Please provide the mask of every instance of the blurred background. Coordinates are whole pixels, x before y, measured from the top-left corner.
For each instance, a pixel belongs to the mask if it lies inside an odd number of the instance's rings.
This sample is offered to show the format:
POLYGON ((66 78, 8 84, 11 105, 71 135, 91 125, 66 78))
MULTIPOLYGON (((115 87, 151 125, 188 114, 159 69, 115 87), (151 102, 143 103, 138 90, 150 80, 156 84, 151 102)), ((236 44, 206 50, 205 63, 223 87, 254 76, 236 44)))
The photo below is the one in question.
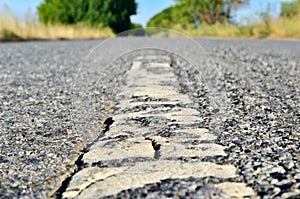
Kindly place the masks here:
POLYGON ((300 0, 182 0, 30 0, 26 1, 10 0, 0 0, 0 40, 9 41, 32 40, 73 39, 95 39, 112 37, 125 31, 122 35, 141 36, 147 35, 147 27, 167 28, 179 31, 189 36, 196 37, 248 38, 285 38, 300 39, 300 0), (137 28, 145 28, 146 31, 142 31, 130 30, 137 28))

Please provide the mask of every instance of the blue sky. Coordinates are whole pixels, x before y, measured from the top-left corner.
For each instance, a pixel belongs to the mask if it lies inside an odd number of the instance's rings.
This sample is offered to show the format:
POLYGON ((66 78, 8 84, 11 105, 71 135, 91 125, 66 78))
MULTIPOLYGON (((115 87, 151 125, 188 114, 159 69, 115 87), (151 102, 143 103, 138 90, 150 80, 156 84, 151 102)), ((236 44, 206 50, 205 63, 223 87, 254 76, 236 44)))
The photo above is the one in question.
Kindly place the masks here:
POLYGON ((238 21, 245 24, 250 22, 250 23, 258 20, 258 14, 263 12, 267 10, 269 5, 270 7, 270 14, 275 18, 279 16, 281 8, 281 2, 292 1, 290 0, 250 0, 249 2, 249 6, 244 7, 236 11, 236 16, 238 21))
POLYGON ((150 18, 164 9, 174 4, 174 1, 172 0, 137 0, 135 1, 139 4, 138 5, 137 15, 131 17, 132 22, 143 24, 144 28, 147 22, 150 18))
MULTIPOLYGON (((250 5, 247 7, 238 10, 236 14, 237 16, 237 20, 246 23, 249 21, 253 21, 257 20, 256 13, 265 11, 269 2, 271 6, 271 12, 273 16, 277 16, 280 12, 280 2, 289 0, 250 0, 250 5)), ((144 27, 150 18, 164 9, 174 4, 174 0, 136 0, 139 6, 138 5, 137 15, 131 17, 133 23, 141 23, 144 27)), ((0 0, 0 5, 7 4, 16 15, 20 17, 24 17, 29 7, 31 8, 33 14, 36 12, 36 8, 43 0, 0 0)))

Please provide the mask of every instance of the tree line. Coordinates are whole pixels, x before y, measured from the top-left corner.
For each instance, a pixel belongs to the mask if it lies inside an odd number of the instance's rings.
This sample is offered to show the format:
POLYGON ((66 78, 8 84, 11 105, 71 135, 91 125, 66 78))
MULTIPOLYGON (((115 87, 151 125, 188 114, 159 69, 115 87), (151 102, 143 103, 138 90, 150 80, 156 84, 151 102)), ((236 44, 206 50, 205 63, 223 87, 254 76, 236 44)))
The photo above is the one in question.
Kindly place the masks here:
POLYGON ((188 26, 194 26, 195 28, 199 28, 201 24, 212 25, 218 23, 222 24, 229 23, 233 23, 233 10, 240 8, 249 4, 249 0, 175 0, 175 5, 168 8, 164 10, 160 13, 151 18, 147 24, 147 26, 152 27, 160 26, 158 25, 163 22, 164 27, 171 28, 176 24, 180 24, 184 29, 188 26))
MULTIPOLYGON (((50 23, 51 24, 57 23, 66 24, 82 24, 95 27, 99 26, 110 27, 116 34, 133 28, 140 28, 142 25, 133 24, 130 19, 131 16, 136 14, 138 5, 135 0, 44 0, 38 7, 38 13, 40 21, 46 24, 50 23)), ((174 24, 179 24, 183 27, 194 25, 197 29, 202 24, 211 25, 217 23, 224 24, 229 23, 233 23, 233 18, 232 11, 248 4, 250 0, 174 0, 175 4, 151 18, 147 25, 147 26, 156 27, 173 28, 174 24)), ((282 3, 281 17, 289 17, 298 13, 300 2, 300 0, 293 0, 295 1, 282 3)))
POLYGON ((133 0, 44 0, 37 8, 40 21, 46 24, 50 23, 51 24, 57 23, 66 24, 75 24, 82 23, 86 25, 95 27, 100 26, 109 27, 116 33, 122 32, 127 30, 134 26, 130 20, 130 16, 136 14, 137 7, 137 3, 133 0))

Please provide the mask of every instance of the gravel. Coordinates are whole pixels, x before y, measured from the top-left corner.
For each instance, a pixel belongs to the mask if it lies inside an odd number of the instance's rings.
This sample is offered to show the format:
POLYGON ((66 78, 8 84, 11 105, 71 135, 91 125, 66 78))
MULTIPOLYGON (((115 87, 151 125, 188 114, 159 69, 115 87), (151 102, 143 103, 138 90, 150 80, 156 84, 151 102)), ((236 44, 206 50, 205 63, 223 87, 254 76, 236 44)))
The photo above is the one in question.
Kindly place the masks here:
POLYGON ((0 136, 1 144, 0 167, 1 178, 0 183, 0 198, 43 198, 48 196, 56 187, 60 186, 61 180, 75 168, 74 162, 83 147, 97 137, 99 130, 99 114, 91 110, 94 103, 90 92, 94 92, 92 85, 98 80, 101 70, 91 73, 87 70, 79 74, 78 71, 83 54, 87 54, 88 50, 94 46, 94 42, 39 42, 17 43, 0 43, 0 136))
MULTIPOLYGON (((75 161, 85 147, 92 143, 101 133, 101 125, 105 119, 113 114, 114 97, 120 84, 124 83, 124 74, 130 65, 130 56, 125 59, 120 58, 108 65, 116 56, 128 51, 127 44, 132 48, 143 46, 149 41, 154 46, 168 45, 188 60, 197 58, 202 67, 220 68, 220 78, 215 87, 221 90, 223 103, 215 102, 220 106, 218 111, 212 97, 210 84, 198 79, 200 71, 181 59, 177 59, 173 64, 183 92, 188 93, 203 116, 202 126, 216 130, 219 144, 226 146, 227 157, 216 157, 204 160, 224 164, 230 163, 237 167, 240 177, 229 179, 233 182, 245 182, 257 192, 259 198, 299 198, 300 182, 300 127, 299 122, 300 90, 300 46, 298 41, 236 40, 201 39, 196 40, 206 48, 200 54, 194 44, 181 39, 156 39, 150 40, 142 38, 123 38, 108 41, 93 52, 93 49, 100 41, 67 41, 45 42, 0 43, 0 138, 1 142, 0 165, 0 198, 42 198, 51 196, 60 186, 63 180, 76 169, 75 161), (221 128, 216 129, 211 125, 212 121, 221 128), (177 41, 183 45, 176 45, 177 41)), ((189 178, 183 180, 169 179, 132 190, 126 190, 109 198, 150 197, 198 198, 206 196, 225 197, 213 186, 221 179, 207 178, 199 179, 189 178)))
MULTIPOLYGON (((274 42, 274 46, 255 49, 256 53, 249 53, 253 47, 237 47, 221 52, 217 50, 223 58, 223 65, 226 82, 226 86, 228 101, 228 115, 226 119, 224 133, 220 135, 219 142, 227 147, 228 161, 238 167, 242 176, 247 183, 257 191, 259 197, 264 198, 276 197, 281 198, 291 197, 295 193, 295 198, 299 197, 299 178, 297 181, 296 176, 300 171, 299 163, 300 157, 299 143, 300 133, 300 123, 299 112, 300 100, 299 96, 300 74, 299 56, 297 52, 281 51, 290 45, 290 51, 296 50, 291 47, 294 45, 299 47, 296 42, 287 42, 279 49, 275 49, 277 42, 274 42)), ((263 44, 257 44, 258 47, 263 44)))

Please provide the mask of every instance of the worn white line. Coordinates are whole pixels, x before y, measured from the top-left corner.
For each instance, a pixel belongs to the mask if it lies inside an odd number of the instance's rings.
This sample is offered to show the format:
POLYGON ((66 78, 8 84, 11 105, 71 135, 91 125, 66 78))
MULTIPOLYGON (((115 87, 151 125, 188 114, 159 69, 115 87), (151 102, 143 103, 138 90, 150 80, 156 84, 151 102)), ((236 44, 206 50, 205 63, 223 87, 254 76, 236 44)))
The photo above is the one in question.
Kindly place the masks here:
MULTIPOLYGON (((65 198, 93 198, 116 194, 125 189, 141 187, 149 183, 154 183, 167 178, 185 178, 192 177, 199 178, 207 176, 212 176, 220 178, 229 178, 236 177, 236 168, 232 165, 218 165, 214 163, 196 160, 187 162, 178 160, 179 157, 190 157, 225 156, 224 147, 212 142, 217 138, 206 129, 195 126, 202 119, 196 109, 191 108, 193 103, 187 95, 178 92, 179 85, 175 75, 170 65, 171 61, 170 57, 147 56, 136 58, 127 74, 128 82, 122 88, 122 92, 118 94, 119 103, 118 107, 120 111, 113 118, 114 122, 105 136, 97 141, 83 157, 84 162, 88 167, 75 174, 63 196, 65 198), (143 158, 150 161, 135 162, 125 166, 106 168, 91 167, 94 163, 128 159, 131 158, 143 158), (165 128, 174 125, 169 131, 173 135, 163 137, 157 132, 165 128), (208 141, 205 143, 191 143, 195 141, 208 141), (181 125, 178 129, 175 125, 181 125)), ((241 198, 247 196, 255 196, 253 190, 242 183, 226 183, 216 185, 231 197, 241 198)))

